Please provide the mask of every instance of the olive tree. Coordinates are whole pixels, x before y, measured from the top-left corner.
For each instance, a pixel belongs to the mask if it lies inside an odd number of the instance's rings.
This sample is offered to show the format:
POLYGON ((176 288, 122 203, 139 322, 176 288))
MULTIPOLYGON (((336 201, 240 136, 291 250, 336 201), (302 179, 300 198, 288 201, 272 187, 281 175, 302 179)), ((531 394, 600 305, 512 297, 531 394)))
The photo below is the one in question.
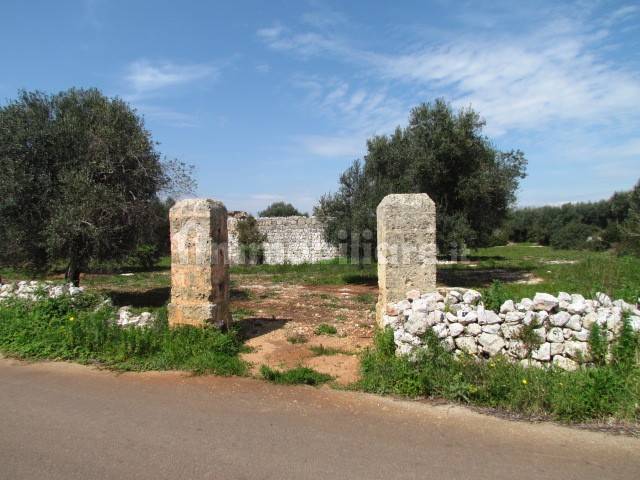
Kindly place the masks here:
MULTIPOLYGON (((393 134, 372 137, 367 143, 367 152, 363 162, 357 160, 341 175, 338 192, 323 196, 315 210, 315 214, 325 219, 327 239, 335 243, 346 242, 351 245, 358 245, 353 236, 376 232, 376 205, 389 193, 427 193, 434 200, 437 210, 437 241, 440 251, 447 251, 452 247, 488 245, 493 232, 501 226, 514 200, 519 180, 525 176, 526 160, 521 151, 498 151, 482 131, 485 123, 473 109, 454 110, 442 99, 413 108, 406 128, 398 127, 393 134)), ((375 233, 371 240, 375 243, 375 233)))
POLYGON ((158 222, 158 199, 163 192, 181 193, 192 190, 194 186, 190 168, 177 161, 163 159, 141 117, 129 105, 119 98, 108 98, 95 89, 72 89, 53 95, 40 92, 21 91, 17 98, 0 107, 0 223, 3 227, 0 236, 0 262, 6 265, 28 267, 41 270, 64 263, 67 279, 77 285, 82 271, 90 260, 111 260, 123 258, 132 252, 142 239, 149 238, 158 222))

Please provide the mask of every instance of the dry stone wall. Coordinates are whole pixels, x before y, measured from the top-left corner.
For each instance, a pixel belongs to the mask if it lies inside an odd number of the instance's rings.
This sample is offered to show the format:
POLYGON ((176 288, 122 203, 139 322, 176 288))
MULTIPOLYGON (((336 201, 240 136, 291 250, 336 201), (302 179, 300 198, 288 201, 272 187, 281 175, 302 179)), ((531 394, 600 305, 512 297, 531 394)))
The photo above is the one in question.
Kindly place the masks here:
POLYGON ((417 289, 406 293, 406 298, 399 302, 388 304, 381 324, 393 328, 397 354, 411 354, 424 345, 424 337, 429 328, 440 339, 445 348, 458 354, 466 353, 483 358, 488 358, 500 355, 527 365, 541 366, 553 364, 566 370, 574 370, 581 364, 590 362, 589 337, 592 326, 598 324, 609 344, 615 339, 623 323, 623 315, 628 315, 632 329, 640 332, 640 311, 637 305, 628 304, 622 300, 612 301, 606 294, 598 293, 595 299, 586 299, 581 295, 562 292, 557 296, 538 292, 533 299, 525 298, 517 302, 509 300, 502 305, 498 313, 484 308, 481 294, 475 290, 455 289, 440 289, 436 291, 421 294, 417 289), (524 344, 519 338, 520 330, 533 323, 537 326, 535 330, 542 344, 529 355, 524 344))
MULTIPOLYGON (((324 225, 317 217, 292 216, 288 217, 261 217, 256 219, 258 230, 266 236, 264 244, 264 264, 281 264, 288 263, 293 264, 310 263, 337 258, 339 253, 337 248, 327 242, 324 237, 324 225)), ((228 219, 228 243, 229 261, 232 265, 240 263, 240 246, 238 240, 237 223, 247 215, 242 212, 234 212, 228 219)))

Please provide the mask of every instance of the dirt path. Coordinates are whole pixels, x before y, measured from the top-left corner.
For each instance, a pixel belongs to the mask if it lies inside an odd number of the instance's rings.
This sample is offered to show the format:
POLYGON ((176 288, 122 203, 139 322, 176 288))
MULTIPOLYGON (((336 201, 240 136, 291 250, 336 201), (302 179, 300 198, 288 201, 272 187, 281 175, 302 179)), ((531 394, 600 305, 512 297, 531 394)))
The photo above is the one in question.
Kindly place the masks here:
POLYGON ((371 343, 375 318, 374 310, 377 293, 375 288, 361 285, 345 286, 307 286, 272 283, 238 278, 233 291, 232 306, 248 346, 252 348, 252 352, 243 355, 244 359, 252 363, 255 374, 262 364, 275 368, 286 369, 298 366, 307 366, 334 376, 339 383, 346 384, 357 380, 359 367, 357 354, 371 343), (327 325, 336 329, 336 334, 321 334, 317 330, 320 325, 327 325))
POLYGON ((555 425, 508 421, 482 415, 460 407, 426 405, 355 393, 307 387, 281 387, 246 378, 194 377, 175 372, 140 374, 118 374, 65 363, 30 364, 0 359, 0 477, 15 480, 41 478, 56 480, 132 478, 139 479, 283 479, 287 478, 376 479, 535 479, 596 480, 636 479, 640 470, 640 440, 566 428, 555 425))

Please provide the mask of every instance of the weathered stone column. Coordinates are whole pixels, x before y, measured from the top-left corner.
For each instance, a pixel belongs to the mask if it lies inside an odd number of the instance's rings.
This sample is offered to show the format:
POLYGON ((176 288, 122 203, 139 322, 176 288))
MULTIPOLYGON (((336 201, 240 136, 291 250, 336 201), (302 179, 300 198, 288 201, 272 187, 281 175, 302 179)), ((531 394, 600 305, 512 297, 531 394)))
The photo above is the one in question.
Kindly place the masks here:
POLYGON ((388 303, 394 303, 405 299, 409 290, 417 289, 422 293, 436 290, 436 211, 434 203, 427 194, 392 194, 385 197, 377 207, 378 279, 379 287, 379 294, 376 317, 379 325, 388 303))
POLYGON ((220 202, 209 199, 191 199, 179 201, 170 209, 171 251, 171 302, 168 306, 169 322, 171 326, 182 324, 203 325, 208 323, 219 326, 228 325, 231 318, 229 310, 229 274, 227 252, 227 211, 224 205, 220 202))

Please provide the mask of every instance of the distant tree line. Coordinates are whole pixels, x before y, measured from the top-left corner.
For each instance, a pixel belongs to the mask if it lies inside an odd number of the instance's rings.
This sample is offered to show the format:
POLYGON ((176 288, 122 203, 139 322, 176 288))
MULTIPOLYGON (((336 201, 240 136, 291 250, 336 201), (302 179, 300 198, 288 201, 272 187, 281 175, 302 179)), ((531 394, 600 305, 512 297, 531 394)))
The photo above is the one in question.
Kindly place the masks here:
POLYGON ((497 230, 493 238, 493 243, 520 242, 533 242, 561 249, 581 249, 602 250, 614 247, 621 253, 640 254, 640 180, 631 191, 614 193, 610 199, 592 202, 569 203, 559 206, 549 206, 522 208, 511 211, 503 227, 497 230))

